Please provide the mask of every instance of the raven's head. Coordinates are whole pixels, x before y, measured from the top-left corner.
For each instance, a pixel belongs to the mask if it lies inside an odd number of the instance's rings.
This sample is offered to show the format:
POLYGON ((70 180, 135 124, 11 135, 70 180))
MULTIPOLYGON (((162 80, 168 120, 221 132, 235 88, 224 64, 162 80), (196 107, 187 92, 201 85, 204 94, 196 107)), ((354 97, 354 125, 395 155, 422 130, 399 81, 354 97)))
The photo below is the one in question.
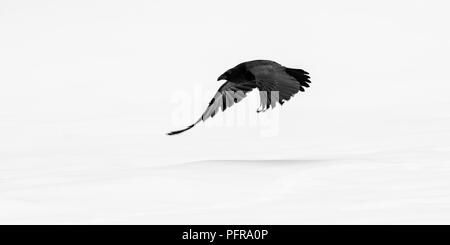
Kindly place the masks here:
POLYGON ((229 79, 231 75, 231 73, 229 69, 228 71, 227 71, 218 77, 217 81, 224 80, 229 80, 229 79))
POLYGON ((220 76, 218 77, 217 81, 224 80, 235 82, 250 81, 255 79, 254 75, 249 71, 246 68, 243 64, 242 64, 228 70, 220 76))

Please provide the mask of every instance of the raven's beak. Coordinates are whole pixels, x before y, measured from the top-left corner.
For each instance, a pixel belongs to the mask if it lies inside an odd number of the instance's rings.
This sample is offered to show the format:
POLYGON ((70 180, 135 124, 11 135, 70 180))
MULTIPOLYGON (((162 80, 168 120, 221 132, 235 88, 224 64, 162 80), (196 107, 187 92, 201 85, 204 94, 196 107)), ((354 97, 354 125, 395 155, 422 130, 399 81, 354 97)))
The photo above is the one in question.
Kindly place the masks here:
POLYGON ((217 81, 224 80, 226 79, 226 74, 225 73, 223 74, 222 75, 218 77, 217 81))

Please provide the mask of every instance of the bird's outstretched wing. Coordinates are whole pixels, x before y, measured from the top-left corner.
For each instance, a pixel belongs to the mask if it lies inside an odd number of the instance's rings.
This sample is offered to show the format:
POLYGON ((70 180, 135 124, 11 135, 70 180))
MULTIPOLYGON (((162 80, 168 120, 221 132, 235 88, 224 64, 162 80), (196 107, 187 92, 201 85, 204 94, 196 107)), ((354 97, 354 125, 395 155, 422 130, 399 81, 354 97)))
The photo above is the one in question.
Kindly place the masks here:
POLYGON ((210 117, 214 117, 221 108, 223 112, 225 110, 229 107, 241 101, 246 95, 251 90, 256 87, 255 81, 249 81, 241 83, 236 83, 228 81, 219 88, 219 89, 213 98, 210 102, 207 108, 200 118, 193 124, 184 129, 168 133, 168 135, 173 135, 178 134, 190 129, 200 122, 204 121, 210 117))
POLYGON ((271 107, 275 107, 277 102, 282 105, 285 101, 287 101, 299 91, 305 91, 304 87, 309 87, 310 79, 309 75, 306 71, 299 69, 293 69, 284 67, 277 64, 268 64, 259 66, 251 67, 250 70, 255 77, 257 87, 260 91, 261 107, 257 112, 265 111, 271 107))

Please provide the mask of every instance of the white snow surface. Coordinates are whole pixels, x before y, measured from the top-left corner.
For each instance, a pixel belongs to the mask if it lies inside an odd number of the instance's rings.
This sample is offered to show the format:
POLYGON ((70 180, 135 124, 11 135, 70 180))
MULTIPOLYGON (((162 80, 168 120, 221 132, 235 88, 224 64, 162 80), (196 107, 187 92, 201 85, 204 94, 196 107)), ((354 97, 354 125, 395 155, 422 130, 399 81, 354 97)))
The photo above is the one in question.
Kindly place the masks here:
POLYGON ((381 1, 371 3, 356 1, 269 1, 125 1, 5 1, 0 2, 0 189, 0 224, 450 224, 450 74, 448 70, 450 47, 448 3, 441 1, 381 1), (251 101, 257 97, 256 92, 226 111, 180 135, 168 137, 165 133, 187 126, 197 119, 220 84, 215 79, 225 70, 244 60, 272 59, 287 66, 303 68, 311 73, 312 86, 282 106, 258 116, 258 120, 271 121, 272 125, 221 123, 234 115, 256 113, 251 101), (269 135, 261 134, 270 126, 275 130, 269 135), (176 114, 188 110, 185 116, 176 114))

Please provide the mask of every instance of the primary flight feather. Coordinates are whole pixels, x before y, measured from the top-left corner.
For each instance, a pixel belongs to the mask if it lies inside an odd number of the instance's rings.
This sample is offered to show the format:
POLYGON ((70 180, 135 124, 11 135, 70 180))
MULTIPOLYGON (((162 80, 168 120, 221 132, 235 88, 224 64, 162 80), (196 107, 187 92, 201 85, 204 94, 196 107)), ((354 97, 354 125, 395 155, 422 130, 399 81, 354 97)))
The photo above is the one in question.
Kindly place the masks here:
POLYGON ((217 80, 227 80, 219 89, 209 104, 206 110, 196 122, 184 129, 168 133, 168 135, 173 135, 178 134, 190 129, 200 122, 212 117, 221 109, 223 111, 234 104, 239 102, 245 97, 247 93, 256 88, 260 91, 260 97, 261 105, 257 112, 263 112, 271 107, 275 107, 277 102, 281 105, 288 100, 299 91, 305 92, 305 87, 309 87, 310 79, 309 73, 301 69, 287 68, 273 61, 267 60, 255 60, 242 63, 228 70, 220 76, 217 80))

